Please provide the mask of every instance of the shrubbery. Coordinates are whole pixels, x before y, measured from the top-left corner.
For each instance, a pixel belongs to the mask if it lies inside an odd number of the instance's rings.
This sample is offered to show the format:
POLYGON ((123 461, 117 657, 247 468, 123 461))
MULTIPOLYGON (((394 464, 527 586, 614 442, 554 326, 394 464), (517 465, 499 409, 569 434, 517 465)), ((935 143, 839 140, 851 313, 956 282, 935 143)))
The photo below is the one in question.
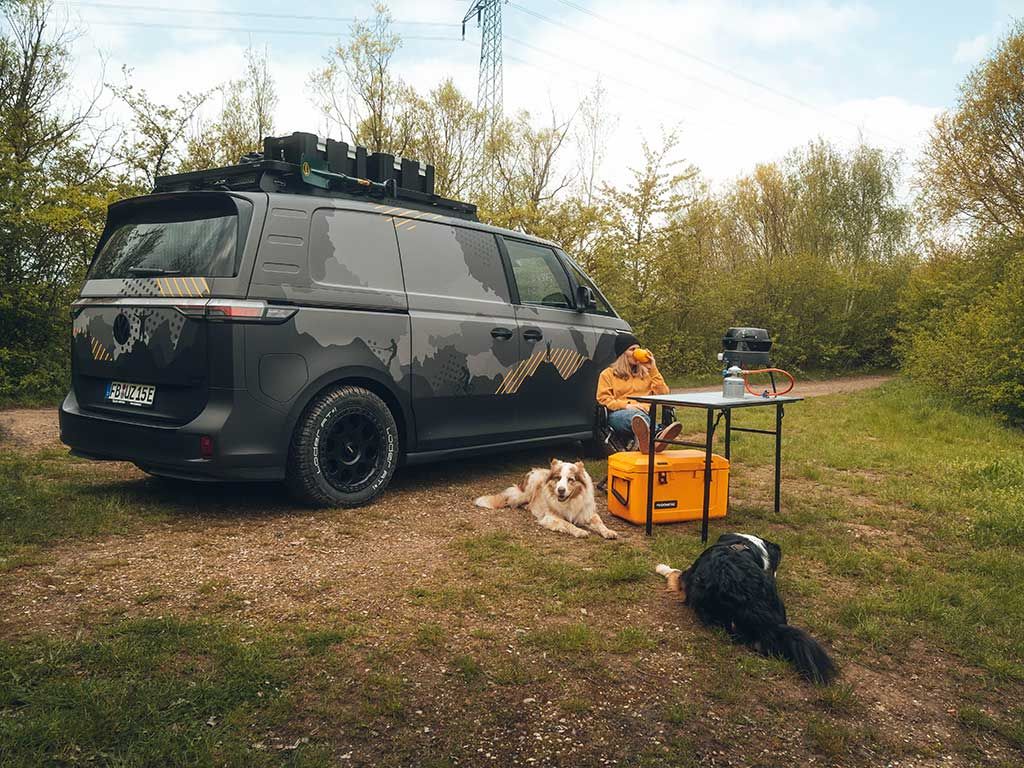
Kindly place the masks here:
POLYGON ((1024 424, 1024 179, 1024 143, 1024 24, 1019 24, 963 83, 957 108, 937 119, 922 165, 920 206, 931 231, 947 235, 929 243, 926 261, 916 269, 903 296, 899 350, 906 373, 946 389, 952 395, 991 410, 1010 423, 1024 424))
POLYGON ((978 251, 934 260, 921 267, 913 276, 903 302, 903 335, 901 343, 904 370, 913 377, 947 389, 953 395, 990 410, 1012 423, 1024 423, 1024 251, 1024 242, 1002 242, 997 244, 975 245, 978 251))

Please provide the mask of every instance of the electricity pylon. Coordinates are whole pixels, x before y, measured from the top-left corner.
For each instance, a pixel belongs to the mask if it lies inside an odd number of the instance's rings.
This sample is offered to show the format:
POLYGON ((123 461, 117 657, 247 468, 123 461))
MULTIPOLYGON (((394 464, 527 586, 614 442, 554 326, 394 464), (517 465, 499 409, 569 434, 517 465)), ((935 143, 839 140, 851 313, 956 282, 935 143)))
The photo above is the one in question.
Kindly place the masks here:
POLYGON ((489 125, 493 125, 502 113, 503 89, 502 62, 502 17, 501 10, 502 0, 472 0, 471 5, 462 22, 463 38, 465 34, 465 24, 475 16, 481 29, 481 41, 477 107, 485 112, 489 125))

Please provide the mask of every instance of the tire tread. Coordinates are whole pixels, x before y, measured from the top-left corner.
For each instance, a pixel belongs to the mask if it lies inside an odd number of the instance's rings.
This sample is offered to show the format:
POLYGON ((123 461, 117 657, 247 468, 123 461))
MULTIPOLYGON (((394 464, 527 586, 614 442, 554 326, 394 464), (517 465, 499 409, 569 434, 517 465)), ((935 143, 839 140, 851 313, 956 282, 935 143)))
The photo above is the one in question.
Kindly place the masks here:
POLYGON ((369 494, 358 493, 349 498, 331 495, 318 482, 312 451, 312 445, 316 435, 317 426, 324 412, 337 404, 339 400, 363 399, 386 415, 388 428, 398 434, 397 425, 390 409, 383 399, 368 389, 353 385, 343 385, 326 391, 317 397, 309 404, 297 423, 289 448, 286 476, 286 482, 291 492, 308 504, 323 507, 357 507, 369 502, 386 488, 397 465, 397 457, 386 470, 388 478, 376 491, 369 494))

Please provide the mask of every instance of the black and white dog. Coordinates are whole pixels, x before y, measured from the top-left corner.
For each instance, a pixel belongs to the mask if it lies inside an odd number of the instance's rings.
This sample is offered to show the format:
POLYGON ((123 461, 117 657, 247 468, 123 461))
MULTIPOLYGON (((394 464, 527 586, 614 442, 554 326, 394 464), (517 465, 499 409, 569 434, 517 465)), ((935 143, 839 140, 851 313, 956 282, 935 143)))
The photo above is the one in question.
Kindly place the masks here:
POLYGON ((828 685, 838 673, 833 661, 819 643, 802 630, 788 625, 785 607, 777 591, 775 575, 781 560, 781 548, 776 544, 748 534, 727 533, 720 536, 717 542, 701 553, 689 569, 681 572, 661 563, 655 570, 668 578, 669 589, 685 591, 685 604, 692 606, 702 624, 723 627, 734 640, 750 646, 764 655, 780 657, 790 661, 805 678, 815 683, 828 685))

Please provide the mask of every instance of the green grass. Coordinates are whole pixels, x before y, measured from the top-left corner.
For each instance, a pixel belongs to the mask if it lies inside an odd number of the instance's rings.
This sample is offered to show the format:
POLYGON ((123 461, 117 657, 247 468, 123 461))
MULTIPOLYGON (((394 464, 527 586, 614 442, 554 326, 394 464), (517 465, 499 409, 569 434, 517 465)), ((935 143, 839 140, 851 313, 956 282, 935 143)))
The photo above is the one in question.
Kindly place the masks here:
POLYGON ((164 516, 158 505, 138 502, 117 488, 112 488, 105 472, 96 472, 95 464, 70 458, 56 451, 46 451, 29 455, 13 450, 2 450, 0 454, 0 571, 30 562, 40 548, 55 541, 130 530, 140 521, 153 522, 164 516))
MULTIPOLYGON (((930 759, 948 747, 965 763, 1019 764, 1024 744, 1024 595, 1024 433, 1002 427, 985 415, 959 410, 921 388, 895 382, 879 390, 814 399, 789 407, 785 423, 783 513, 775 517, 769 504, 771 439, 739 434, 734 441, 733 506, 727 521, 712 523, 712 536, 724 529, 754 531, 780 543, 785 553, 778 579, 792 620, 829 644, 841 666, 857 665, 894 680, 920 660, 946 700, 937 708, 952 736, 949 746, 925 743, 930 724, 905 736, 879 731, 873 678, 855 674, 824 690, 801 685, 787 666, 729 643, 723 633, 703 630, 663 590, 654 563, 688 564, 702 548, 693 524, 658 527, 655 536, 576 540, 523 528, 465 535, 437 553, 443 561, 436 574, 383 600, 380 613, 319 608, 301 623, 248 626, 219 618, 238 608, 240 594, 229 577, 197 584, 204 616, 174 616, 179 607, 157 587, 142 589, 124 611, 100 616, 78 634, 23 633, 0 643, 0 763, 112 765, 325 765, 364 762, 435 765, 483 763, 477 741, 519 749, 563 717, 585 743, 591 733, 616 735, 599 749, 621 765, 701 765, 749 733, 790 734, 773 744, 797 755, 791 761, 870 766, 916 755, 930 759)), ((51 453, 26 456, 0 454, 0 576, 9 584, 35 577, 53 545, 167 524, 169 533, 194 498, 147 483, 119 483, 90 465, 51 453)), ((216 492, 257 513, 267 505, 258 494, 231 489, 216 492)), ((747 412, 736 417, 740 425, 770 426, 768 413, 747 412)))
POLYGON ((281 696, 289 668, 273 641, 243 639, 236 630, 204 622, 184 622, 173 619, 138 619, 107 627, 88 641, 56 641, 39 638, 27 642, 0 645, 0 713, 0 754, 17 755, 21 764, 111 763, 128 766, 217 764, 228 765, 265 764, 252 749, 244 725, 268 712, 281 696))

